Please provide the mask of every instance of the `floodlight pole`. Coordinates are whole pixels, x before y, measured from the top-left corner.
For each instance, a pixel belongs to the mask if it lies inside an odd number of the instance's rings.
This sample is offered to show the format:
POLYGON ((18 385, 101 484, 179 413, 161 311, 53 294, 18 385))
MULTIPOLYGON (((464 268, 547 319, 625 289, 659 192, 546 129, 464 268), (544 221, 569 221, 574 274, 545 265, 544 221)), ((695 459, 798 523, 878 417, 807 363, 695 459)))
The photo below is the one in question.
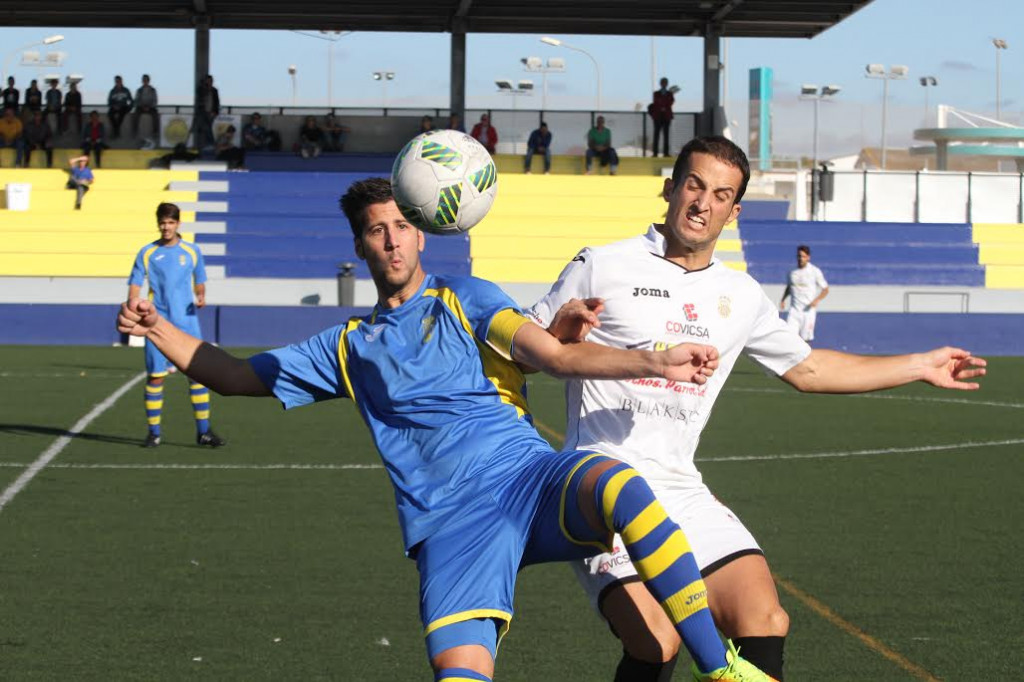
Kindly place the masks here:
POLYGON ((0 70, 0 82, 6 88, 6 79, 9 72, 8 69, 11 60, 23 51, 33 47, 53 44, 64 40, 64 35, 55 35, 46 37, 42 40, 28 44, 8 53, 3 62, 3 66, 0 70))
POLYGON ((886 169, 887 154, 886 149, 886 138, 887 108, 889 78, 887 76, 883 78, 883 101, 882 116, 881 139, 881 165, 882 171, 886 169))
POLYGON ((1006 40, 995 38, 992 41, 996 51, 996 120, 1001 120, 1001 106, 1000 102, 1001 92, 1001 81, 1000 77, 1001 73, 1001 51, 1007 49, 1008 46, 1006 40))
POLYGON ((566 43, 557 39, 546 36, 540 39, 543 43, 554 46, 559 46, 582 53, 590 59, 595 69, 597 90, 596 109, 595 113, 600 113, 601 109, 602 92, 600 68, 598 62, 590 53, 583 49, 566 43))

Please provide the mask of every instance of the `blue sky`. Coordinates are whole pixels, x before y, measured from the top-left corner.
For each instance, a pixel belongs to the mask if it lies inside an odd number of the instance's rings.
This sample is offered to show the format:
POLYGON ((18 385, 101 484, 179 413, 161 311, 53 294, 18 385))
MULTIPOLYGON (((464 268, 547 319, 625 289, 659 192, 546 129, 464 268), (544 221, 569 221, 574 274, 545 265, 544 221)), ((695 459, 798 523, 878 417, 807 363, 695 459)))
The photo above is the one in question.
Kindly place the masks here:
MULTIPOLYGON (((890 83, 889 145, 910 145, 913 128, 924 123, 924 92, 917 79, 924 75, 936 76, 940 84, 929 93, 930 104, 944 103, 973 112, 995 114, 995 36, 1006 40, 1010 47, 1001 54, 1001 101, 1004 120, 1024 123, 1024 7, 1022 0, 981 0, 971 3, 949 0, 877 0, 844 22, 812 40, 730 39, 728 45, 729 117, 738 122, 738 139, 745 139, 747 73, 753 67, 771 66, 775 73, 775 150, 782 155, 808 154, 813 105, 796 99, 800 83, 839 84, 843 89, 836 102, 821 108, 821 145, 824 154, 853 153, 863 145, 878 145, 880 137, 882 82, 863 78, 867 62, 909 65, 909 80, 890 83)), ((22 85, 43 73, 17 64, 16 48, 57 32, 66 39, 50 49, 68 53, 61 74, 80 73, 87 102, 103 102, 116 72, 134 89, 142 73, 150 73, 164 103, 190 102, 194 34, 189 31, 46 28, 0 28, 0 53, 22 85)), ((446 107, 448 99, 450 37, 446 34, 355 33, 342 37, 333 48, 333 99, 335 106, 380 107, 384 96, 382 85, 371 78, 372 71, 389 70, 397 74, 386 92, 389 106, 446 107)), ((289 105, 293 94, 287 66, 295 64, 298 104, 326 106, 328 42, 286 31, 212 31, 210 64, 224 103, 243 105, 289 105)), ((540 77, 522 72, 521 56, 564 57, 568 72, 548 76, 548 109, 590 109, 595 99, 594 67, 584 55, 539 43, 540 35, 476 35, 467 38, 467 106, 511 108, 509 99, 495 94, 494 78, 532 78, 540 89, 540 77)), ((651 98, 652 42, 649 37, 558 36, 592 53, 600 65, 604 109, 630 110, 651 98)), ((654 40, 657 73, 682 86, 676 110, 697 110, 702 97, 701 39, 659 37, 654 40)), ((540 107, 540 96, 519 100, 519 109, 540 107)))

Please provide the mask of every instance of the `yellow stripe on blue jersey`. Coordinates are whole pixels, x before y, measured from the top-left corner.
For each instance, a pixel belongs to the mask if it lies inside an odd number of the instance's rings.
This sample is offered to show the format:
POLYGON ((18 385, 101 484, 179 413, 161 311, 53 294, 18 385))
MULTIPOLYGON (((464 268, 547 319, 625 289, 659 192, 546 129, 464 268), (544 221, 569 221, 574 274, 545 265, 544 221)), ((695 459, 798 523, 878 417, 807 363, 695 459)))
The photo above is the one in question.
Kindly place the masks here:
POLYGON ((500 328, 495 334, 493 343, 490 330, 488 334, 488 343, 481 343, 476 337, 456 293, 449 288, 435 289, 427 288, 422 295, 438 297, 449 308, 478 346, 485 374, 498 391, 502 401, 515 407, 520 418, 530 412, 524 393, 525 377, 517 365, 511 361, 512 336, 527 319, 519 313, 511 309, 506 309, 498 312, 492 317, 489 330, 498 322, 500 328), (515 324, 510 320, 511 315, 519 318, 520 322, 509 335, 509 329, 515 324), (505 352, 500 353, 494 348, 495 344, 505 352), (507 347, 504 338, 507 334, 507 347))
POLYGON ((338 346, 338 358, 341 377, 343 381, 347 396, 355 401, 356 397, 352 387, 352 383, 348 371, 348 347, 346 341, 347 335, 357 328, 361 322, 361 318, 351 318, 340 335, 338 346))

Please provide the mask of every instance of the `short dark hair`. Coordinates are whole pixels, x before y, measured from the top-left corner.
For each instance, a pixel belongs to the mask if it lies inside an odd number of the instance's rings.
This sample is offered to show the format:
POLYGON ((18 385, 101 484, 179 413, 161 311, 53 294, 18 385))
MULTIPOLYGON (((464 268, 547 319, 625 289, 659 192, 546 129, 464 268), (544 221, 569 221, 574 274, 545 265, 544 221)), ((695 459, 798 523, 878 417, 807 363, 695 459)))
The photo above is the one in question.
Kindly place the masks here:
POLYGON ((374 177, 358 181, 352 184, 340 199, 340 205, 342 210, 349 222, 353 235, 357 238, 362 236, 365 209, 370 205, 386 203, 394 200, 390 179, 380 177, 374 177))
POLYGON ((688 168, 690 156, 695 153, 702 153, 707 154, 718 160, 735 167, 742 172, 742 182, 738 189, 733 203, 739 203, 744 195, 750 178, 750 172, 749 163, 745 154, 736 144, 722 136, 706 136, 691 139, 681 150, 673 168, 672 179, 674 184, 679 182, 688 168))
POLYGON ((802 252, 808 255, 809 257, 811 254, 811 250, 809 246, 802 244, 797 247, 797 253, 802 252))
POLYGON ((158 224, 161 220, 168 218, 172 219, 176 221, 180 221, 180 210, 178 206, 172 203, 162 202, 157 206, 156 215, 158 224))

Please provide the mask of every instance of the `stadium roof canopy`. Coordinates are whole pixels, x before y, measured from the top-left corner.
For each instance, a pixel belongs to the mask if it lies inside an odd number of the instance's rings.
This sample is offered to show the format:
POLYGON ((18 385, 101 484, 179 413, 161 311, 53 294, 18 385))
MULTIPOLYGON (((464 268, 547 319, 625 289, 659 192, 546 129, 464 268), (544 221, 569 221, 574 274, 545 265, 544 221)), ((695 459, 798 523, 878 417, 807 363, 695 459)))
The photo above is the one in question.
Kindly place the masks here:
POLYGON ((872 0, 144 0, 0 0, 0 25, 19 26, 161 28, 192 28, 207 22, 212 29, 288 29, 492 33, 527 33, 704 36, 711 32, 723 37, 812 38, 868 4, 872 0))

